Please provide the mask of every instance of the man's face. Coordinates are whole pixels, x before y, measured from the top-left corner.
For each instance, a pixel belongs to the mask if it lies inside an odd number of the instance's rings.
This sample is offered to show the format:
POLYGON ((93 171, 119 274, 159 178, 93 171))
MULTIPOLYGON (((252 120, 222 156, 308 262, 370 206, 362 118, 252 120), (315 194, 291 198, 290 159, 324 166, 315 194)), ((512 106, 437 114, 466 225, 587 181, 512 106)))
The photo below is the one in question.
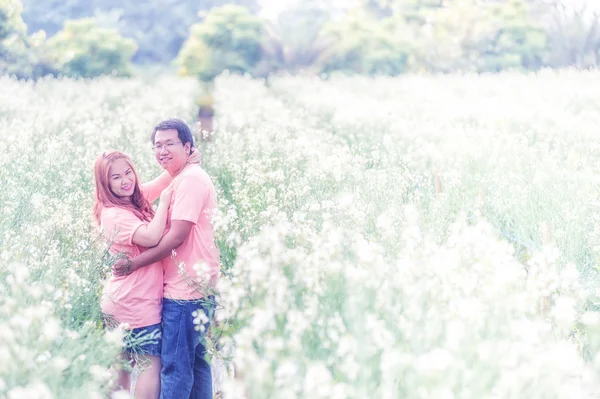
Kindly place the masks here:
POLYGON ((183 144, 179 139, 177 130, 173 129, 168 129, 170 130, 156 131, 154 142, 155 156, 160 165, 172 175, 178 172, 186 163, 190 149, 190 143, 183 144))

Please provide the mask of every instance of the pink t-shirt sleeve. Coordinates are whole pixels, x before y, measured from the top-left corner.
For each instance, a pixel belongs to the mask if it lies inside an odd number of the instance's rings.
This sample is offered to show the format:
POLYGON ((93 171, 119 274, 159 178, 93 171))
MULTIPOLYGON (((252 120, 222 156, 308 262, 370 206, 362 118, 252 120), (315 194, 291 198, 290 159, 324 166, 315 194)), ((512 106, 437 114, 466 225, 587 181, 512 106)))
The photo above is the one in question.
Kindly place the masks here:
POLYGON ((103 210, 101 218, 101 225, 105 238, 110 242, 121 245, 133 245, 133 237, 138 228, 145 224, 144 222, 138 218, 130 211, 119 208, 114 207, 103 210))
POLYGON ((170 176, 167 172, 164 172, 156 178, 152 180, 141 185, 142 192, 148 201, 152 203, 153 202, 160 197, 160 195, 165 188, 170 184, 172 180, 170 176))
POLYGON ((171 220, 176 220, 189 221, 195 224, 199 221, 201 213, 209 193, 209 189, 206 184, 202 179, 195 176, 187 176, 182 179, 174 190, 173 197, 172 206, 171 220))

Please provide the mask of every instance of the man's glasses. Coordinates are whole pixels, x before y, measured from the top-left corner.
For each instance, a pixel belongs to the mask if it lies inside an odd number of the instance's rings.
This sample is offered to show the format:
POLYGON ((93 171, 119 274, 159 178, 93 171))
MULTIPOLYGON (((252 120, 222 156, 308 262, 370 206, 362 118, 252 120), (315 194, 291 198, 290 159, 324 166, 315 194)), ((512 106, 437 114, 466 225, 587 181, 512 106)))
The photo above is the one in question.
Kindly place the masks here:
POLYGON ((162 151, 163 148, 169 151, 177 144, 179 143, 183 143, 180 141, 176 141, 178 142, 167 142, 164 144, 158 144, 152 147, 152 148, 155 152, 159 152, 162 151))

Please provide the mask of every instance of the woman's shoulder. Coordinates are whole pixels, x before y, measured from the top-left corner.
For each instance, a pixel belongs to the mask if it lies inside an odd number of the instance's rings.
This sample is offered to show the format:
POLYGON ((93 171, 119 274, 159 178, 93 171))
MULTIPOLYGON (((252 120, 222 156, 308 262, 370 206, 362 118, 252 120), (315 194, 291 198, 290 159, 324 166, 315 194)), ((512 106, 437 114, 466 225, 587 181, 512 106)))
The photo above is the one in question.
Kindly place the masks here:
POLYGON ((125 208, 115 207, 110 207, 102 211, 100 227, 102 234, 108 241, 122 245, 132 245, 132 239, 133 235, 143 222, 134 214, 134 212, 125 208))

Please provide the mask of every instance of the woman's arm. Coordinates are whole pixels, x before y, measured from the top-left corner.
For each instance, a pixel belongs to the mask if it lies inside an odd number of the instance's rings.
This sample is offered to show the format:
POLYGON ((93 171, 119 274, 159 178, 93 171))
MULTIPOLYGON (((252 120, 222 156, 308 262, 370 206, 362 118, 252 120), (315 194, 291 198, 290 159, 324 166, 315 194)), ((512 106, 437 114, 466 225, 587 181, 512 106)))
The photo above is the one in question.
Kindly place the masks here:
MULTIPOLYGON (((172 179, 168 172, 165 171, 156 178, 146 183, 141 184, 141 188, 144 195, 147 200, 152 203, 158 198, 163 190, 171 183, 172 179)), ((197 164, 202 165, 202 155, 200 151, 193 147, 191 153, 188 158, 187 163, 193 164, 197 164)))
POLYGON ((151 248, 132 259, 119 259, 113 264, 112 268, 114 276, 125 276, 142 267, 144 267, 170 256, 173 250, 177 248, 184 243, 188 235, 193 226, 193 222, 178 220, 173 220, 169 231, 160 241, 157 246, 151 248))
POLYGON ((164 172, 154 179, 146 183, 141 184, 141 188, 144 196, 152 204, 160 196, 162 191, 168 187, 172 180, 172 179, 168 172, 164 171, 164 172))
POLYGON ((132 243, 145 247, 152 247, 157 245, 161 239, 165 229, 168 215, 168 210, 170 203, 172 191, 172 187, 167 187, 160 196, 160 202, 153 219, 150 223, 140 226, 135 232, 132 238, 132 243))

